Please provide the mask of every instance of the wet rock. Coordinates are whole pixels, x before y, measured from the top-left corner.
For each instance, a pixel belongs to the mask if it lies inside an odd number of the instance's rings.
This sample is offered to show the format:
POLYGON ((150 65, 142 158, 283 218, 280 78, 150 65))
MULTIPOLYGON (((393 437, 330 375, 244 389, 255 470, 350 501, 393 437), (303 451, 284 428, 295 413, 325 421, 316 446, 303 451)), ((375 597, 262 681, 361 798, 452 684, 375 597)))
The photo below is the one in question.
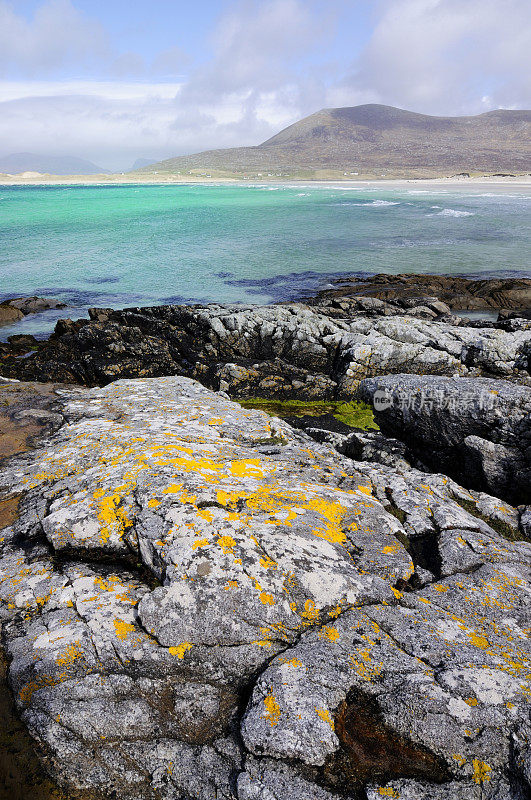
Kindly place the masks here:
POLYGON ((12 307, 8 304, 2 303, 0 306, 0 325, 7 325, 17 321, 23 318, 23 313, 19 309, 12 307))
POLYGON ((527 671, 531 545, 507 540, 494 529, 501 513, 513 525, 521 521, 516 509, 466 490, 444 475, 429 475, 408 467, 351 460, 262 412, 248 410, 184 377, 117 382, 102 389, 67 391, 60 402, 64 424, 35 450, 4 463, 0 481, 6 492, 22 494, 19 516, 0 535, 0 609, 3 643, 10 657, 9 680, 23 721, 46 753, 55 773, 72 791, 98 791, 117 800, 174 799, 219 800, 330 800, 399 787, 443 800, 451 797, 520 800, 514 781, 529 791, 526 726, 531 679, 527 671))
POLYGON ((52 309, 61 309, 66 307, 66 304, 55 300, 45 298, 33 297, 24 297, 5 300, 0 304, 0 325, 8 325, 20 320, 25 316, 32 313, 37 313, 52 309))
POLYGON ((22 354, 27 352, 32 349, 35 349, 38 345, 38 341, 31 335, 23 334, 9 336, 8 339, 9 345, 12 351, 18 354, 22 354))
POLYGON ((404 441, 413 453, 431 468, 452 476, 467 486, 504 498, 515 504, 529 503, 531 498, 531 392, 528 388, 499 380, 435 377, 429 376, 393 375, 363 381, 360 387, 360 396, 368 402, 375 402, 375 417, 383 432, 404 441))
POLYGON ((66 304, 56 300, 48 298, 42 298, 35 296, 30 297, 24 297, 12 299, 3 302, 13 308, 18 309, 24 316, 32 313, 39 313, 48 310, 66 308, 66 304))
POLYGON ((368 299, 376 298, 381 301, 407 302, 412 300, 416 303, 419 297, 431 296, 454 309, 465 310, 496 309, 525 309, 531 305, 531 280, 523 278, 493 278, 480 280, 471 278, 445 275, 420 275, 404 274, 394 275, 382 273, 373 276, 365 277, 356 276, 338 278, 337 288, 327 289, 318 295, 315 302, 320 303, 325 298, 339 298, 346 301, 353 295, 357 301, 361 296, 368 299))

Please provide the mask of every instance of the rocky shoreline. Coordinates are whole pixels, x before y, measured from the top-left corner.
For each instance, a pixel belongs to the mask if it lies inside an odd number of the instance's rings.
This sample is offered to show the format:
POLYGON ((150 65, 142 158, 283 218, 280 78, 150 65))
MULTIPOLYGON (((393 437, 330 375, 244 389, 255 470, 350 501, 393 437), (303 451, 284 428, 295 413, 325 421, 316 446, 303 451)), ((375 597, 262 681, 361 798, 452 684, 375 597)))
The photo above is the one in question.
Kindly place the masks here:
POLYGON ((506 310, 510 312, 531 310, 531 279, 521 278, 484 278, 442 275, 419 274, 415 275, 405 274, 392 275, 384 273, 368 277, 346 276, 333 281, 337 286, 321 291, 314 300, 318 304, 324 299, 355 296, 375 298, 384 301, 407 301, 421 297, 434 297, 447 304, 454 310, 479 310, 492 309, 497 311, 506 310))
MULTIPOLYGON (((505 287, 517 317, 486 323, 460 319, 434 290, 433 277, 429 295, 379 288, 275 306, 171 306, 127 310, 93 309, 89 320, 59 322, 54 335, 29 354, 4 350, 0 373, 14 382, 4 386, 4 429, 12 456, 1 461, 0 613, 9 684, 18 710, 51 774, 68 794, 125 800, 367 800, 524 800, 531 792, 529 597, 531 592, 531 322, 525 318, 525 287, 505 287), (250 397, 294 401, 365 401, 380 430, 357 429, 324 415, 287 422, 233 401, 250 397), (63 383, 42 389, 26 382, 44 378, 63 383)), ((473 295, 486 303, 503 291, 492 286, 473 295)))
POLYGON ((27 380, 51 380, 93 386, 124 378, 181 375, 199 380, 210 388, 227 391, 232 395, 313 398, 346 398, 354 395, 360 380, 382 374, 399 373, 497 377, 530 384, 531 321, 523 318, 507 319, 496 322, 466 321, 450 313, 450 309, 438 299, 420 298, 407 303, 355 297, 351 299, 324 300, 317 306, 298 303, 269 306, 162 306, 115 311, 111 309, 90 309, 90 320, 60 320, 53 335, 29 354, 4 354, 1 373, 6 377, 27 380))

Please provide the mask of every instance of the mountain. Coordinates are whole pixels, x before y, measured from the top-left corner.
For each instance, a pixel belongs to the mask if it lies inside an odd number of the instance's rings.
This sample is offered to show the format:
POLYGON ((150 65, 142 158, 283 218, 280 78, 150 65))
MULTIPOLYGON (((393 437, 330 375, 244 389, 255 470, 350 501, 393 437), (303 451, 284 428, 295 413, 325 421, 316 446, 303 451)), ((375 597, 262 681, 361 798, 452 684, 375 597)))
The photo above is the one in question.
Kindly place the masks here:
POLYGON ((138 158, 134 163, 130 171, 135 171, 154 164, 156 160, 145 158, 138 158))
POLYGON ((531 110, 496 110, 475 116, 461 117, 437 117, 420 114, 388 106, 371 104, 344 108, 324 109, 295 123, 258 146, 215 150, 165 160, 144 168, 140 172, 184 172, 201 174, 201 170, 243 174, 259 171, 263 174, 281 171, 290 173, 336 171, 362 175, 388 173, 399 175, 452 174, 463 172, 519 172, 531 170, 531 110))
POLYGON ((58 175, 80 175, 103 174, 109 172, 89 161, 81 158, 66 156, 48 156, 29 153, 17 153, 0 158, 0 173, 15 174, 29 171, 34 172, 58 175))

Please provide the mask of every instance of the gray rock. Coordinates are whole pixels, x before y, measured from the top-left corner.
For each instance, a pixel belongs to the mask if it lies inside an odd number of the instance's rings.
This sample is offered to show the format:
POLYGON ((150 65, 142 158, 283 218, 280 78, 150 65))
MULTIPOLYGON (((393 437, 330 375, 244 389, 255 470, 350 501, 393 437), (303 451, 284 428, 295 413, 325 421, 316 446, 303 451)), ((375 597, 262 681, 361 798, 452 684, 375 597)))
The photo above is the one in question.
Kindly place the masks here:
POLYGON ((118 311, 91 309, 91 321, 59 321, 54 337, 42 345, 31 359, 13 359, 3 368, 8 377, 79 382, 90 385, 107 383, 118 378, 146 377, 167 374, 185 374, 216 390, 226 391, 233 396, 259 396, 313 398, 353 396, 361 379, 388 373, 416 373, 421 374, 513 377, 521 382, 531 384, 530 369, 531 323, 520 320, 476 327, 441 316, 430 307, 394 310, 392 314, 376 309, 374 317, 364 305, 374 305, 375 300, 363 300, 359 309, 295 304, 271 306, 166 306, 118 311))
POLYGON ((368 402, 375 402, 375 417, 383 432, 389 436, 395 436, 405 442, 414 454, 433 469, 447 473, 471 488, 480 490, 517 504, 530 502, 531 496, 531 392, 528 388, 504 381, 481 378, 449 378, 428 376, 392 375, 364 380, 360 386, 360 396, 368 402))
POLYGON ((411 466, 407 458, 407 448, 403 442, 384 436, 380 433, 369 431, 361 432, 357 431, 352 433, 342 442, 337 447, 338 451, 355 460, 364 461, 371 461, 389 466, 395 466, 402 469, 406 469, 411 466))
POLYGON ((262 412, 248 410, 184 377, 118 382, 103 389, 60 392, 64 425, 34 450, 3 463, 0 484, 7 493, 23 493, 18 520, 0 536, 0 613, 3 644, 10 658, 9 680, 22 719, 44 750, 56 775, 72 791, 96 791, 119 800, 211 800, 334 800, 366 790, 368 796, 449 797, 520 800, 518 785, 529 792, 528 699, 531 683, 528 671, 531 545, 502 538, 489 523, 518 519, 516 510, 491 497, 472 495, 450 479, 409 468, 348 459, 262 412), (482 519, 461 506, 465 499, 482 509, 482 519))

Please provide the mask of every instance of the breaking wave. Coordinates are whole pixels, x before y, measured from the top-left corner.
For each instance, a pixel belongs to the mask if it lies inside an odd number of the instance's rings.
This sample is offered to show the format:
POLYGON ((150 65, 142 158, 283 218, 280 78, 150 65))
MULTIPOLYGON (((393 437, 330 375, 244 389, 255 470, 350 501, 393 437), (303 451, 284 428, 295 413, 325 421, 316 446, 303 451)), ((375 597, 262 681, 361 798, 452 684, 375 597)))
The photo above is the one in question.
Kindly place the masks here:
POLYGON ((474 212, 458 210, 449 208, 445 208, 433 214, 427 215, 430 216, 459 217, 463 217, 474 216, 474 212))
POLYGON ((360 204, 360 205, 364 206, 377 207, 382 207, 398 205, 400 204, 399 201, 375 200, 369 202, 360 204))

